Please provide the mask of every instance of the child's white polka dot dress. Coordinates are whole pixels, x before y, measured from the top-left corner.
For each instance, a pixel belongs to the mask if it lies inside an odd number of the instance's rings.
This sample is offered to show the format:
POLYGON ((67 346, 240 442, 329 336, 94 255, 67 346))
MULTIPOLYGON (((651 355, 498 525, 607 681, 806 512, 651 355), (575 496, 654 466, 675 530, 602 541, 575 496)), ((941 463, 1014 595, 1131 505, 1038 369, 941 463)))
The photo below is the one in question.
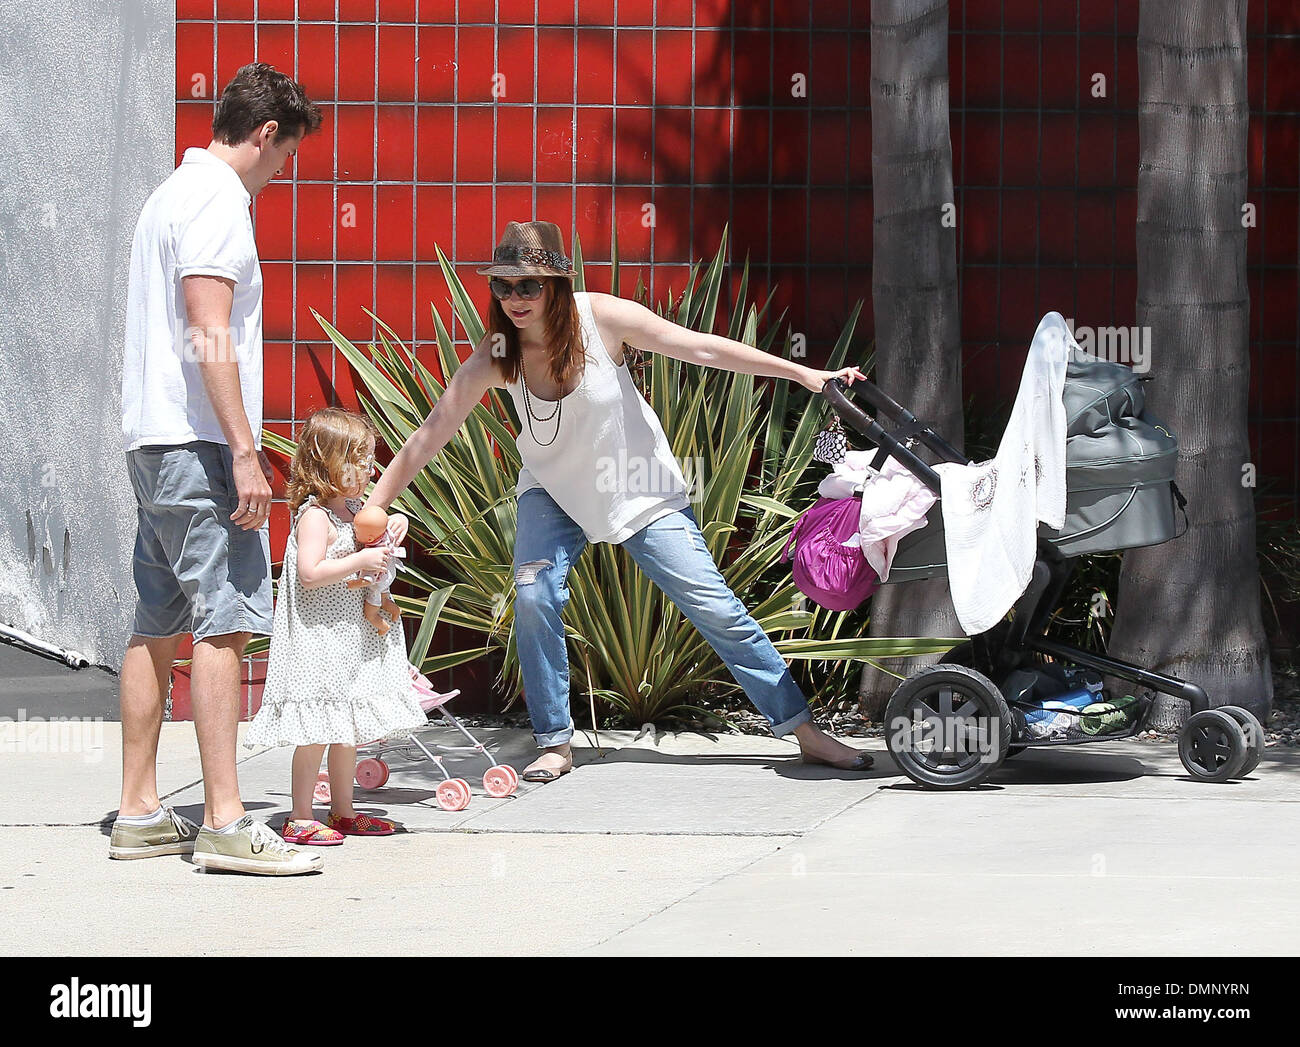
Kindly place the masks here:
MULTIPOLYGON (((386 737, 403 736, 428 721, 412 686, 403 631, 397 623, 383 637, 363 616, 364 589, 349 589, 343 581, 309 590, 298 577, 296 528, 303 512, 314 504, 326 512, 338 535, 327 549, 326 559, 341 559, 357 550, 352 526, 313 498, 300 505, 287 544, 275 609, 268 667, 262 704, 243 740, 246 747, 321 744, 359 745, 386 737)), ((347 506, 355 514, 363 503, 349 499, 347 506)))

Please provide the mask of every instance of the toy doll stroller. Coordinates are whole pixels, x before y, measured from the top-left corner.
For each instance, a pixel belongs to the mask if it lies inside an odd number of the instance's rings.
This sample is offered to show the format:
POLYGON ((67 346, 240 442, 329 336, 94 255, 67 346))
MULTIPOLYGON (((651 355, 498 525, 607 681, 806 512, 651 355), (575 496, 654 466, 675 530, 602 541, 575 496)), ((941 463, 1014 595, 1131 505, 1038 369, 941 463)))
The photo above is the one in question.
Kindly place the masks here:
MULTIPOLYGON (((450 746, 423 742, 419 736, 422 729, 417 729, 408 736, 390 741, 380 740, 359 748, 355 779, 360 788, 371 790, 382 788, 390 777, 390 768, 386 759, 395 755, 410 760, 429 759, 444 779, 435 789, 435 799, 440 808, 449 811, 463 810, 470 803, 471 793, 468 783, 462 778, 452 776, 445 766, 440 753, 476 753, 489 763, 482 780, 485 791, 494 798, 508 797, 516 792, 520 779, 513 766, 498 763, 486 747, 473 736, 444 706, 460 693, 459 689, 444 693, 436 692, 426 677, 411 665, 412 684, 427 715, 436 709, 443 719, 470 743, 464 746, 450 746)), ((328 803, 330 798, 328 775, 323 773, 318 778, 314 796, 317 802, 328 803)))
MULTIPOLYGON (((1031 579, 1007 620, 951 649, 939 664, 918 670, 900 684, 887 704, 885 727, 890 752, 901 771, 922 786, 944 789, 969 788, 985 780, 1003 761, 1027 748, 1109 741, 1142 731, 1154 697, 1145 693, 1106 703, 1101 693, 1101 673, 1188 701, 1192 713, 1179 738, 1179 756, 1194 779, 1220 783, 1252 773, 1266 745, 1262 726, 1251 711, 1235 706, 1212 707, 1207 693, 1195 684, 1056 641, 1044 634, 1079 555, 1157 544, 1175 537, 1175 507, 1185 511, 1185 501, 1172 481, 1178 441, 1171 433, 1143 414, 1142 376, 1120 365, 1075 352, 1067 368, 1064 395, 1067 421, 1066 518, 1060 532, 1041 525, 1031 579), (1057 695, 1067 701, 1043 701, 1057 695)), ((912 448, 918 440, 943 462, 969 463, 959 451, 868 380, 846 386, 832 378, 821 393, 846 424, 878 446, 873 469, 892 456, 938 496, 941 478, 912 448), (858 396, 899 426, 891 435, 855 401, 858 396)), ((901 539, 886 584, 933 577, 947 570, 941 502, 929 510, 927 525, 901 539)))

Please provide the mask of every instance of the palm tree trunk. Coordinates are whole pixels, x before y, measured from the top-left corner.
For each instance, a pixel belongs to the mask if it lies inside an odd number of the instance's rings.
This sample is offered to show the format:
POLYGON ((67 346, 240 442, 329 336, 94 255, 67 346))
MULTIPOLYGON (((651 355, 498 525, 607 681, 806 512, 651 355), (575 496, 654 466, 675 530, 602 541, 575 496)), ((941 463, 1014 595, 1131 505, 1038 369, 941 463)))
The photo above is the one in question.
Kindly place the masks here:
MULTIPOLYGON (((873 218, 873 298, 875 321, 876 383, 960 448, 962 441, 960 330, 957 290, 951 141, 949 128, 948 3, 931 0, 873 0, 871 7, 871 75, 873 218)), ((930 581, 883 587, 872 600, 872 636, 961 636, 944 577, 930 581)), ((860 695, 866 712, 878 717, 897 681, 868 664, 861 675, 860 695)), ((904 675, 932 658, 893 663, 889 668, 904 675)))
MULTIPOLYGON (((1150 329, 1154 380, 1147 390, 1152 413, 1166 421, 1180 440, 1178 481, 1189 501, 1190 530, 1178 541, 1125 553, 1110 649, 1117 656, 1184 677, 1204 687, 1214 703, 1245 705, 1263 717, 1272 703, 1271 672, 1261 613, 1252 490, 1243 481, 1243 468, 1250 460, 1247 432, 1249 298, 1246 277, 1246 232, 1241 220, 1247 189, 1246 0, 1141 0, 1138 38, 1140 158, 1137 229, 1137 321, 1150 329)), ((1185 715, 1184 703, 1160 696, 1154 725, 1173 728, 1185 715)))

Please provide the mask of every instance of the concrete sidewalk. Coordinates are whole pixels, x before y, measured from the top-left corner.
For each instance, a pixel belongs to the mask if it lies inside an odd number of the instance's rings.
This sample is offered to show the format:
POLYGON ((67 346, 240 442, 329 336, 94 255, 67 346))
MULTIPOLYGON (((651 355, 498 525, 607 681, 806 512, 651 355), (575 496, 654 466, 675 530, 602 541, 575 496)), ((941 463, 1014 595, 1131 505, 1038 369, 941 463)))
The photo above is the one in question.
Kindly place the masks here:
MULTIPOLYGON (((439 776, 429 763, 392 759, 392 778, 382 790, 358 793, 359 807, 402 821, 409 833, 326 849, 324 875, 277 880, 199 873, 182 857, 118 863, 107 859, 107 835, 119 789, 120 733, 115 723, 9 725, 0 770, 0 898, 8 903, 0 951, 6 954, 546 953, 825 954, 1292 954, 1299 917, 1300 752, 1270 750, 1252 779, 1214 787, 1187 780, 1171 743, 1119 742, 1016 757, 973 793, 939 793, 914 789, 873 741, 878 767, 865 776, 800 765, 791 744, 766 737, 622 733, 578 736, 578 769, 550 786, 523 784, 517 797, 494 801, 481 790, 482 763, 449 756, 448 767, 471 783, 473 801, 462 813, 442 812, 432 798, 439 776)), ((202 815, 199 763, 191 724, 164 724, 159 771, 168 800, 197 821, 202 815)), ((243 757, 240 778, 249 810, 277 825, 287 808, 289 750, 263 750, 243 757)), ((525 731, 477 731, 501 758, 520 767, 533 749, 525 731)), ((430 741, 454 744, 457 736, 442 726, 426 732, 430 741)))

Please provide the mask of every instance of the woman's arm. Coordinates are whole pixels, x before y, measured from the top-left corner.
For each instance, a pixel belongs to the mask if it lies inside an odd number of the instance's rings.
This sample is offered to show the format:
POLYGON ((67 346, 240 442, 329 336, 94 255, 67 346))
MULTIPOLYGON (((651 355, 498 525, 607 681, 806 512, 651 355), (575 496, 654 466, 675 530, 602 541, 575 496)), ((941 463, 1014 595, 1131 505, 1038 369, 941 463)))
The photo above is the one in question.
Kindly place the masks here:
POLYGON ((373 489, 366 502, 368 506, 378 506, 386 510, 428 463, 449 442, 490 388, 503 384, 490 356, 489 339, 485 336, 468 359, 459 368, 425 420, 400 449, 373 489))
POLYGON ((325 513, 314 505, 304 512, 297 526, 298 560, 298 576, 304 587, 310 589, 334 584, 362 571, 381 571, 386 569, 392 555, 392 548, 366 548, 348 556, 334 559, 326 559, 329 543, 330 523, 325 513))
POLYGON ((854 366, 834 371, 818 370, 721 336, 694 331, 671 322, 636 302, 607 294, 592 293, 588 296, 601 331, 613 332, 612 344, 626 343, 645 351, 654 352, 687 362, 741 373, 780 378, 796 382, 817 393, 832 376, 850 382, 867 377, 854 366))

